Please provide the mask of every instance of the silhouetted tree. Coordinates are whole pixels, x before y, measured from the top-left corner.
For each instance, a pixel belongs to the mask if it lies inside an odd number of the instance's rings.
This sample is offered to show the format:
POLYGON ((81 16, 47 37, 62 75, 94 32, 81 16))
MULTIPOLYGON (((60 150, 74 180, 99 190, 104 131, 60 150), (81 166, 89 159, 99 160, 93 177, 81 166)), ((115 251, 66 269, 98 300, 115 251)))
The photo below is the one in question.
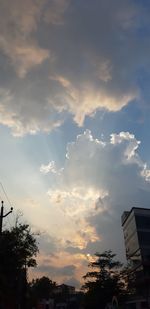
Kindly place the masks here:
POLYGON ((43 276, 43 277, 32 280, 32 282, 30 284, 30 296, 32 300, 32 305, 36 305, 38 301, 39 301, 43 299, 49 300, 48 299, 53 296, 53 292, 55 287, 56 287, 56 283, 51 280, 47 277, 43 276))
POLYGON ((106 304, 106 303, 111 301, 113 296, 117 296, 121 295, 124 289, 124 282, 123 282, 120 270, 122 266, 122 265, 119 261, 115 260, 115 254, 113 254, 111 250, 100 253, 95 253, 96 259, 95 261, 90 263, 88 267, 95 269, 95 271, 91 271, 89 272, 83 277, 86 281, 82 288, 86 291, 85 298, 85 308, 89 308, 93 309, 98 308, 104 308, 106 304))
POLYGON ((136 274, 134 270, 131 262, 128 262, 126 266, 123 268, 121 272, 122 276, 123 279, 126 287, 126 293, 129 295, 134 295, 136 292, 136 274))
POLYGON ((26 277, 27 268, 36 266, 36 262, 35 257, 38 250, 35 237, 31 232, 31 230, 28 224, 18 224, 18 225, 9 230, 5 230, 0 237, 0 297, 1 301, 5 302, 9 300, 11 303, 16 302, 16 300, 20 303, 25 301, 24 297, 26 292, 26 286, 27 282, 26 277))

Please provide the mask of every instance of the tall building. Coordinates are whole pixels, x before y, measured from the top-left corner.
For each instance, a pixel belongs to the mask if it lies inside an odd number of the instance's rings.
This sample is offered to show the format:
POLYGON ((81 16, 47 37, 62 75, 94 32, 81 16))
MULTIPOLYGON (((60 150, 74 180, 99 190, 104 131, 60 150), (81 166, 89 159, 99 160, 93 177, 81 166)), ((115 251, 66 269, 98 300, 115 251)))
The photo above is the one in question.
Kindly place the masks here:
POLYGON ((122 224, 124 235, 126 254, 127 260, 131 262, 131 268, 129 268, 129 276, 131 275, 130 279, 130 283, 134 280, 133 284, 134 288, 134 298, 130 300, 130 296, 126 304, 126 308, 150 308, 150 209, 133 207, 130 211, 125 211, 122 216, 122 224), (141 307, 145 305, 147 307, 141 307))
POLYGON ((122 223, 124 235, 126 254, 127 260, 133 261, 132 262, 132 264, 134 269, 143 270, 149 266, 150 266, 150 209, 140 208, 134 207, 129 211, 125 211, 122 216, 122 223))

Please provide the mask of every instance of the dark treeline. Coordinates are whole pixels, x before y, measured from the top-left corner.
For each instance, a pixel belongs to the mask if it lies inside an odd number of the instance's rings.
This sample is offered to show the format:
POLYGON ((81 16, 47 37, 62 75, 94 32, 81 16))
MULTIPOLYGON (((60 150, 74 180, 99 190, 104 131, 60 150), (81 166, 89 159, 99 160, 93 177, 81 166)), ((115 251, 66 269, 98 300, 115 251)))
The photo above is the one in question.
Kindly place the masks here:
MULTIPOLYGON (((43 299, 54 299, 55 303, 60 301, 65 302, 68 297, 69 292, 66 287, 61 294, 55 292, 58 284, 47 277, 38 278, 29 283, 27 279, 27 271, 29 267, 36 267, 36 256, 38 252, 38 248, 36 238, 32 233, 29 224, 19 224, 9 230, 5 230, 0 236, 0 308, 19 308, 23 309, 28 308, 37 308, 38 303, 43 299)), ((70 308, 81 308, 90 309, 105 308, 106 304, 112 301, 114 295, 121 304, 124 301, 127 295, 135 293, 135 282, 134 277, 130 270, 129 266, 125 267, 116 259, 116 255, 109 250, 102 253, 96 253, 95 258, 89 265, 89 271, 84 276, 84 285, 83 285, 80 293, 78 293, 78 300, 73 306, 73 302, 70 308)))
POLYGON ((36 260, 35 258, 38 251, 38 247, 34 236, 31 232, 30 226, 27 224, 19 224, 9 230, 5 230, 0 236, 0 303, 2 308, 6 308, 10 306, 13 308, 26 308, 26 297, 28 285, 27 280, 27 268, 36 266, 36 260))

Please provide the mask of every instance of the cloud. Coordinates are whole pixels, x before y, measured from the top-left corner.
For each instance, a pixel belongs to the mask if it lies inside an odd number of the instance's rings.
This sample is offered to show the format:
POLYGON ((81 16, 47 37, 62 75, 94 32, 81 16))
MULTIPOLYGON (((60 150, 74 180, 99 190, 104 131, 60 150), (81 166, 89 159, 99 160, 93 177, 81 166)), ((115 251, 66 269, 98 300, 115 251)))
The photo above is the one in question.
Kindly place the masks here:
POLYGON ((43 165, 43 163, 40 168, 40 171, 45 174, 49 173, 50 171, 55 174, 56 173, 57 173, 55 165, 55 163, 56 162, 52 161, 47 165, 43 165))
POLYGON ((74 272, 76 267, 73 265, 69 265, 62 267, 55 267, 52 265, 47 265, 43 264, 45 265, 41 265, 38 267, 38 271, 43 272, 41 273, 45 272, 53 277, 54 275, 61 276, 65 276, 65 277, 74 275, 74 272))
POLYGON ((4 125, 8 126, 14 135, 20 136, 29 133, 34 134, 40 131, 48 132, 63 124, 66 118, 71 116, 77 125, 82 126, 87 116, 92 116, 99 110, 104 110, 112 112, 117 112, 134 100, 142 100, 148 105, 147 94, 143 90, 137 78, 139 72, 149 72, 149 38, 148 33, 150 26, 147 9, 141 4, 131 0, 127 2, 116 0, 112 3, 107 0, 99 0, 77 2, 65 0, 34 0, 20 1, 16 0, 11 3, 7 0, 0 4, 0 47, 1 51, 0 60, 2 73, 0 79, 2 88, 10 93, 9 102, 4 106, 4 101, 0 101, 0 107, 3 111, 3 116, 0 121, 4 125), (143 29, 147 29, 144 36, 140 36, 143 29))
POLYGON ((12 130, 12 134, 15 136, 22 136, 28 133, 35 134, 40 131, 48 132, 60 126, 63 122, 63 118, 56 114, 54 110, 49 106, 48 102, 43 102, 45 103, 44 110, 41 102, 42 98, 42 93, 39 88, 35 94, 33 100, 31 100, 30 95, 33 90, 29 81, 29 84, 27 81, 25 89, 22 88, 20 84, 15 91, 11 91, 6 88, 1 88, 0 105, 1 114, 0 115, 0 123, 8 127, 12 130), (36 101, 37 96, 40 102, 36 101), (22 90, 24 94, 22 97, 22 90))
POLYGON ((40 64, 49 57, 49 51, 45 49, 39 47, 35 40, 31 38, 31 33, 37 29, 37 24, 41 14, 42 5, 42 1, 40 1, 28 0, 25 2, 16 0, 10 3, 10 2, 6 0, 5 3, 1 3, 0 7, 1 11, 0 28, 1 28, 0 39, 0 48, 4 53, 4 54, 10 58, 11 62, 15 69, 18 75, 23 78, 30 69, 40 64))
POLYGON ((44 254, 48 256, 55 256, 55 254, 57 254, 59 243, 58 239, 49 235, 47 232, 42 232, 41 234, 41 231, 38 238, 39 248, 39 252, 42 254, 44 254))
MULTIPOLYGON (((123 252, 123 237, 121 233, 121 215, 124 210, 127 210, 134 206, 145 207, 149 207, 150 190, 149 189, 149 168, 141 159, 138 152, 140 143, 133 134, 126 132, 121 132, 118 134, 111 134, 110 139, 105 141, 94 138, 89 130, 85 130, 84 134, 78 135, 75 141, 68 144, 66 156, 66 160, 61 173, 55 174, 55 182, 52 188, 48 192, 50 203, 62 211, 65 215, 64 219, 66 223, 66 234, 63 236, 66 241, 66 251, 72 254, 85 254, 92 253, 98 245, 97 251, 111 248, 120 254, 123 252), (118 229, 120 231, 118 236, 118 229)), ((53 173, 49 171, 52 177, 53 173)))
POLYGON ((51 0, 53 1, 49 1, 49 5, 48 9, 45 13, 44 19, 46 23, 51 24, 58 25, 62 25, 64 22, 64 14, 69 4, 69 0, 51 0))
MULTIPOLYGON (((136 98, 137 92, 133 91, 126 94, 114 95, 110 94, 100 86, 98 90, 95 85, 88 81, 82 81, 82 88, 78 83, 75 87, 69 80, 62 76, 59 76, 52 79, 59 82, 63 89, 64 96, 62 96, 62 100, 60 98, 60 104, 55 104, 57 110, 60 111, 67 110, 74 115, 74 120, 79 126, 83 125, 85 117, 93 115, 93 113, 99 109, 106 109, 114 112, 118 111, 123 107, 136 98), (65 96, 65 104, 63 103, 65 96)), ((102 79, 108 78, 106 71, 105 74, 102 79)), ((105 66, 105 64, 101 63, 100 66, 105 66)), ((54 101, 53 105, 56 102, 54 101)))
POLYGON ((73 277, 71 277, 71 278, 65 281, 64 284, 65 284, 76 287, 76 288, 80 288, 80 281, 73 277))
POLYGON ((33 46, 33 43, 29 44, 20 42, 18 45, 12 46, 12 43, 11 46, 11 55, 10 52, 10 47, 9 43, 8 45, 4 43, 3 46, 4 49, 7 55, 10 56, 10 57, 19 77, 23 78, 29 70, 33 68, 38 65, 42 64, 42 62, 48 58, 49 58, 49 51, 47 50, 45 50, 39 47, 35 44, 33 46))
POLYGON ((60 247, 59 252, 56 253, 58 254, 53 255, 49 255, 42 253, 38 256, 37 260, 38 264, 37 268, 33 269, 32 272, 32 276, 30 271, 30 277, 41 277, 41 276, 45 275, 49 277, 57 282, 57 284, 66 282, 73 279, 74 277, 74 284, 76 279, 77 286, 78 286, 83 274, 86 270, 87 262, 87 258, 85 254, 77 254, 74 256, 69 254, 60 247))

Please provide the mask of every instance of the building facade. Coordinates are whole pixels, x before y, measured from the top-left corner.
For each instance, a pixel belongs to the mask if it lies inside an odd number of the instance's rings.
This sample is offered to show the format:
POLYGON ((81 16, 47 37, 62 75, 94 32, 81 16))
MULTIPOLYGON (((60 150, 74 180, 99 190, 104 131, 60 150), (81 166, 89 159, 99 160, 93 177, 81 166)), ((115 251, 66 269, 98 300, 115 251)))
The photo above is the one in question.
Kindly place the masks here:
POLYGON ((140 208, 134 207, 129 211, 125 211, 122 216, 122 224, 124 235, 126 254, 127 260, 131 261, 133 265, 133 268, 138 269, 143 269, 149 266, 150 266, 150 209, 140 208))
POLYGON ((122 216, 122 222, 127 260, 130 262, 129 272, 128 275, 131 283, 133 278, 134 287, 134 293, 133 300, 130 296, 126 304, 126 308, 137 308, 135 309, 144 308, 150 308, 150 209, 133 207, 130 211, 125 211, 122 216))

